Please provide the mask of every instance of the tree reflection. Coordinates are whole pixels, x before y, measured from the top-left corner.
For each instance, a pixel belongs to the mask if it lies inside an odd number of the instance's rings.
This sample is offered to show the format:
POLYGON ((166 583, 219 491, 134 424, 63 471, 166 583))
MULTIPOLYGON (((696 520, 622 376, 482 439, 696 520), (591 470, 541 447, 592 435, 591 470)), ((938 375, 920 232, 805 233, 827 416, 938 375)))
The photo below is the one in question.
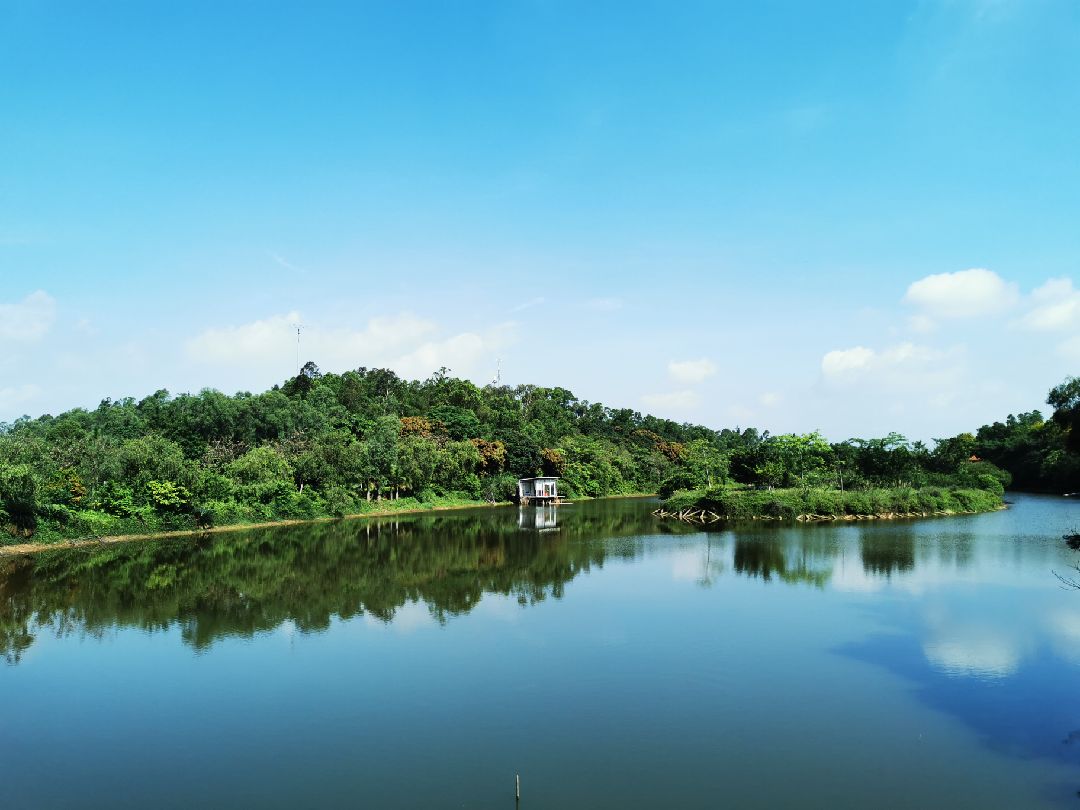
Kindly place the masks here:
POLYGON ((859 539, 861 556, 864 569, 867 573, 888 578, 894 573, 912 570, 915 565, 915 534, 902 528, 897 530, 885 531, 862 531, 859 539))
MULTIPOLYGON (((648 503, 614 500, 560 507, 549 513, 512 508, 327 523, 204 536, 200 539, 135 543, 88 549, 62 549, 31 557, 0 560, 0 655, 16 663, 42 632, 96 636, 118 626, 152 630, 178 627, 185 643, 202 650, 229 636, 251 636, 291 621, 301 633, 325 630, 334 621, 364 614, 389 623, 405 605, 422 603, 439 623, 473 610, 486 594, 506 595, 524 606, 562 597, 568 584, 582 572, 602 567, 608 559, 640 557, 647 537, 661 548, 670 534, 701 544, 704 569, 695 579, 704 588, 732 575, 823 588, 831 582, 840 554, 858 549, 866 576, 885 577, 914 568, 917 531, 914 526, 741 526, 707 531, 691 524, 653 520, 648 503)), ((951 555, 959 566, 969 561, 971 538, 953 542, 943 533, 938 556, 951 555)))
POLYGON ((589 539, 640 536, 655 526, 646 509, 624 504, 560 513, 560 532, 521 532, 516 513, 500 510, 451 515, 427 515, 377 521, 348 521, 207 536, 202 539, 123 544, 87 551, 62 550, 4 562, 0 572, 0 651, 10 662, 17 662, 39 632, 98 634, 115 625, 153 630, 179 625, 184 641, 200 650, 227 636, 246 636, 273 629, 288 619, 303 633, 327 629, 333 619, 367 614, 389 623, 406 603, 423 602, 439 622, 474 609, 486 592, 510 596, 524 606, 563 596, 565 586, 583 571, 602 566, 609 557, 633 557, 641 545, 582 542, 589 539))
POLYGON ((771 580, 774 574, 783 574, 787 568, 783 549, 774 539, 766 538, 753 537, 749 538, 736 538, 733 564, 735 572, 751 577, 758 577, 766 581, 771 580))
POLYGON ((821 588, 829 581, 838 549, 831 535, 811 530, 807 531, 785 532, 770 532, 736 536, 733 565, 736 573, 769 581, 775 577, 788 584, 808 584, 821 588))

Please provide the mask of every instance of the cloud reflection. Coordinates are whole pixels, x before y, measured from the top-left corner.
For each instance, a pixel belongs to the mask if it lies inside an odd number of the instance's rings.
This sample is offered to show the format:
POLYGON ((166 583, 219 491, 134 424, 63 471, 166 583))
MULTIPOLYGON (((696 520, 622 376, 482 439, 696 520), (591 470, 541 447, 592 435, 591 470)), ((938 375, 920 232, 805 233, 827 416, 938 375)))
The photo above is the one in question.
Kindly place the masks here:
POLYGON ((1014 674, 1020 666, 1021 652, 1010 639, 1003 637, 981 636, 958 636, 953 638, 933 639, 924 642, 923 649, 929 663, 937 670, 951 676, 968 676, 982 678, 1001 678, 1014 674))

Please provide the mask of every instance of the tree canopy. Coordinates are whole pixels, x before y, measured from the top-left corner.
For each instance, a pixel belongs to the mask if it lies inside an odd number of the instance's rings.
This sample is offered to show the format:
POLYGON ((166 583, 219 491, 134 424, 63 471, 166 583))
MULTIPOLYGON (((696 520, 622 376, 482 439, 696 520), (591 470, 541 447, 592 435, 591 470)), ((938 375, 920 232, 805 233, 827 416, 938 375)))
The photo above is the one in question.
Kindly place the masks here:
POLYGON ((517 477, 560 475, 563 492, 571 497, 660 492, 735 484, 750 487, 833 487, 842 489, 939 484, 984 485, 984 476, 1031 489, 1080 489, 1080 462, 1074 448, 1074 422, 1080 418, 1080 382, 1072 378, 1051 392, 1052 420, 1034 411, 926 446, 894 433, 881 438, 830 443, 818 433, 774 435, 753 428, 716 430, 584 401, 563 387, 477 385, 440 371, 423 381, 406 381, 390 370, 360 368, 340 374, 323 373, 309 361, 297 376, 265 392, 228 395, 212 389, 174 395, 162 389, 142 399, 105 400, 94 410, 80 409, 0 425, 0 523, 14 536, 67 537, 342 514, 378 508, 378 502, 497 501, 512 497, 517 477))

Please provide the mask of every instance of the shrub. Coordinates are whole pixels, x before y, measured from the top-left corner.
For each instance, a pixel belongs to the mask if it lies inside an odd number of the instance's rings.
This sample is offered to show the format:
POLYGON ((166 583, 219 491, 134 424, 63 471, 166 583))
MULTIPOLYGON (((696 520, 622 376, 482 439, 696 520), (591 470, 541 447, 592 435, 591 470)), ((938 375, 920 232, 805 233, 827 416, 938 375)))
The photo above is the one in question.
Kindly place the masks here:
POLYGON ((309 487, 303 492, 299 492, 293 489, 288 490, 274 498, 270 508, 268 518, 283 517, 289 519, 309 519, 317 517, 322 514, 318 498, 309 487))
POLYGON ((5 520, 22 533, 28 535, 32 534, 37 526, 36 500, 37 496, 37 484, 29 466, 23 465, 7 465, 0 462, 0 507, 6 515, 5 520))
POLYGON ((827 489, 780 489, 769 491, 740 491, 734 488, 677 491, 664 501, 665 509, 672 512, 706 509, 728 519, 743 519, 762 517, 790 519, 803 514, 832 515, 876 515, 894 513, 948 511, 990 511, 1001 506, 1001 493, 995 489, 926 487, 919 489, 907 487, 854 490, 845 492, 827 489))
POLYGON ((1005 483, 1000 478, 990 474, 982 474, 978 476, 979 488, 992 492, 998 495, 1003 495, 1005 488, 1005 483))
POLYGON ((516 496, 517 488, 517 478, 511 474, 501 474, 488 477, 482 480, 481 485, 482 498, 492 502, 507 501, 511 500, 516 496))
POLYGON ((151 530, 139 521, 132 525, 132 521, 98 511, 88 510, 80 510, 74 513, 70 525, 76 536, 83 536, 96 537, 151 530))
POLYGON ((213 510, 207 505, 195 505, 192 510, 192 515, 196 528, 203 529, 208 529, 213 527, 215 523, 215 515, 213 510))
POLYGON ((343 517, 354 512, 356 508, 355 500, 349 490, 339 485, 330 485, 324 489, 322 495, 323 507, 327 513, 335 517, 343 517))

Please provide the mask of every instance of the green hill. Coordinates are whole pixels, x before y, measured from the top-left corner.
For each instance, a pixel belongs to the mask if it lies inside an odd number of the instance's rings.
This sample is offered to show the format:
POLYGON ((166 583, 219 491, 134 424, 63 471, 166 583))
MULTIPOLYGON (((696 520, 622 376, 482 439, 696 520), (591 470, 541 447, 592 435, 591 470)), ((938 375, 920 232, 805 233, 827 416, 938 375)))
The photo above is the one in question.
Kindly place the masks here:
MULTIPOLYGON (((938 441, 933 449, 895 434, 879 439, 827 443, 819 434, 771 436, 752 428, 716 430, 580 400, 566 389, 526 385, 480 387, 440 372, 423 381, 406 381, 389 370, 361 368, 341 374, 323 374, 310 362, 299 375, 266 392, 228 395, 212 390, 174 396, 163 390, 143 399, 104 400, 95 410, 78 409, 0 425, 0 522, 5 542, 140 533, 282 519, 304 519, 370 511, 511 499, 518 476, 561 475, 561 490, 572 498, 715 488, 733 484, 755 487, 856 490, 886 487, 956 486, 980 489, 1008 485, 1009 475, 988 461, 971 462, 979 442, 970 434, 938 441)), ((1038 430, 1025 420, 1026 433, 1059 442, 1063 460, 1075 465, 1075 454, 1065 446, 1070 428, 1040 420, 1038 430)))

